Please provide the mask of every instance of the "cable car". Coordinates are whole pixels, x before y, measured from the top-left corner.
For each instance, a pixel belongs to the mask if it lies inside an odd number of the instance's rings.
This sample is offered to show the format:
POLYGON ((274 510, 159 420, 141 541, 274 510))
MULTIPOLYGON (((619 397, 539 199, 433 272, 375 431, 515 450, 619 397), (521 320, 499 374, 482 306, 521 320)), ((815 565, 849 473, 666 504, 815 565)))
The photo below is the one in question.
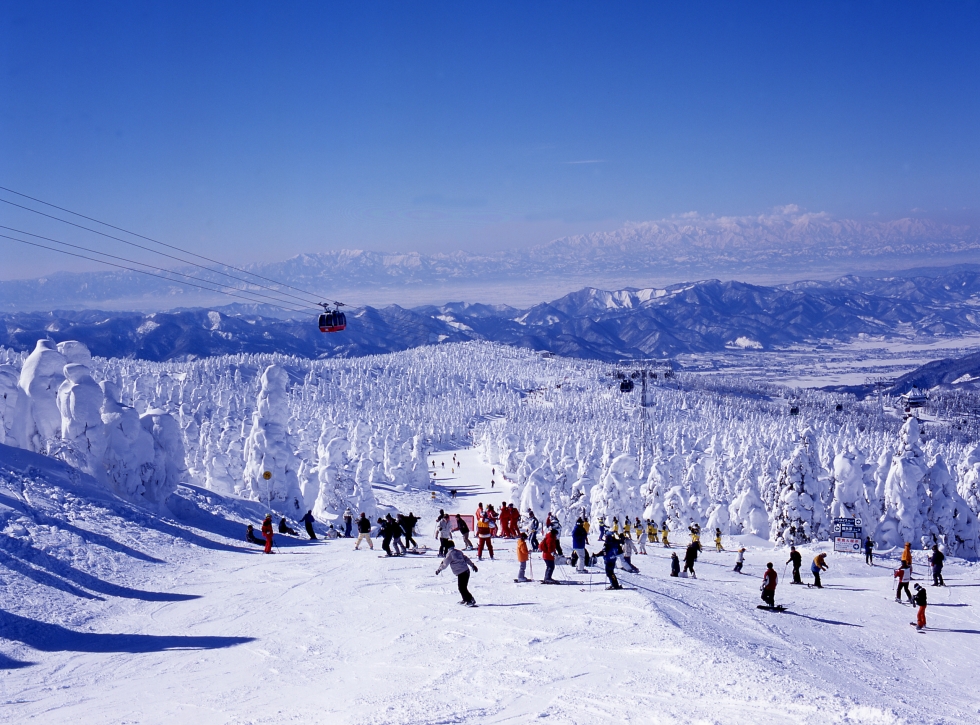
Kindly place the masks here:
POLYGON ((320 303, 324 310, 319 316, 318 326, 322 333, 330 333, 343 331, 346 327, 346 317, 344 313, 339 310, 339 302, 334 310, 330 310, 327 303, 320 303))
POLYGON ((634 385, 633 381, 629 378, 624 378, 620 384, 620 391, 624 393, 629 393, 634 389, 634 385))

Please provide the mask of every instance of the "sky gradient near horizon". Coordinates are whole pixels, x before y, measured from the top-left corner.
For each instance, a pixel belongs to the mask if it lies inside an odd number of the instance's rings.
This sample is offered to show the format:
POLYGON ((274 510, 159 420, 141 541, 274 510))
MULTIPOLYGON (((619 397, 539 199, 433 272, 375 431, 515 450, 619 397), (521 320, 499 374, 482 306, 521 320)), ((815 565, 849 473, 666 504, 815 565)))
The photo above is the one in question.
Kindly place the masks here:
MULTIPOLYGON (((890 219, 913 215, 974 224, 980 217, 980 7, 977 3, 569 3, 61 3, 35 2, 0 7, 0 184, 224 260, 245 263, 343 247, 424 252, 510 248, 687 212, 722 215, 759 214, 786 203, 840 217, 890 219)), ((70 259, 4 245, 0 279, 78 268, 70 259)), ((0 210, 0 224, 55 232, 9 206, 0 210)))

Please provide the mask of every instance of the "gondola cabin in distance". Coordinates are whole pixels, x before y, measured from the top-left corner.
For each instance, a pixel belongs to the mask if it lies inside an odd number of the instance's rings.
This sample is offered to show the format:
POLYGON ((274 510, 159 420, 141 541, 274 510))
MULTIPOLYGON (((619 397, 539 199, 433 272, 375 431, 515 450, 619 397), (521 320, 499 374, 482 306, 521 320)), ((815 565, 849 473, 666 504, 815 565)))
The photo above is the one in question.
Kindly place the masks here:
POLYGON ((318 325, 321 332, 326 333, 339 332, 345 330, 346 326, 346 315, 338 309, 329 310, 326 303, 321 303, 324 308, 324 312, 319 315, 318 325))

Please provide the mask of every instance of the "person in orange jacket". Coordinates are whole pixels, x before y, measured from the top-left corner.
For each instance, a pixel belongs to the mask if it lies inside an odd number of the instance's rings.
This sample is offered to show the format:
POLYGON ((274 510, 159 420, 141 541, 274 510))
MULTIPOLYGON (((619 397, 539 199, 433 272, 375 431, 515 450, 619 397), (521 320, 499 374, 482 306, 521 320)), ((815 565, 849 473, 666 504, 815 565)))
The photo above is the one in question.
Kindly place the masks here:
POLYGON ((529 561, 529 553, 527 545, 527 536, 522 531, 519 535, 516 551, 517 559, 519 563, 519 572, 518 577, 514 582, 525 582, 529 581, 525 575, 528 559, 529 561))
POLYGON ((272 514, 270 513, 265 518, 262 525, 262 532, 266 540, 264 551, 267 555, 272 553, 273 539, 273 533, 272 514))
POLYGON ((900 560, 907 570, 907 580, 912 581, 912 566, 913 562, 912 558, 911 545, 910 543, 905 543, 900 560))
POLYGON ((555 554, 557 550, 557 535, 553 529, 549 529, 539 546, 545 565, 545 573, 542 583, 550 584, 555 582, 552 576, 556 565, 555 558, 555 554))

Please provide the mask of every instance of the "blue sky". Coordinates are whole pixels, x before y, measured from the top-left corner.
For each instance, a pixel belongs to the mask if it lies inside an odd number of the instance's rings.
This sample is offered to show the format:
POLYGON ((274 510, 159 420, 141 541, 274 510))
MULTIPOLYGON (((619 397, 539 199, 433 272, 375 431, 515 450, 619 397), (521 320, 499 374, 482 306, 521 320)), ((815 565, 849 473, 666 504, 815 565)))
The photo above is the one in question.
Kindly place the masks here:
MULTIPOLYGON (((789 203, 843 217, 891 219, 911 215, 974 222, 980 209, 980 11, 978 3, 573 3, 217 3, 30 3, 0 5, 0 184, 226 259, 250 262, 333 248, 430 251, 515 247, 695 210, 703 214, 752 215, 789 203)), ((2 278, 76 266, 59 258, 3 247, 2 278)), ((0 224, 24 225, 29 218, 0 208, 0 224)))

